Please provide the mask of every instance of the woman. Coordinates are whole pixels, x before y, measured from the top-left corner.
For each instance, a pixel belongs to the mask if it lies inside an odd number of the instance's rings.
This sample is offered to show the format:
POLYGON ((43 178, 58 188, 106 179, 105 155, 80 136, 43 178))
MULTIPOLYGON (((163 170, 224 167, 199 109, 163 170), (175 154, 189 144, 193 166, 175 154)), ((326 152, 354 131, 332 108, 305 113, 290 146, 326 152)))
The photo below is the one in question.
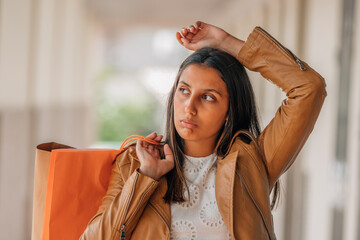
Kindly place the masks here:
MULTIPOLYGON (((217 27, 201 22, 200 21, 176 34, 178 42, 189 50, 197 50, 183 62, 169 96, 166 138, 162 156, 156 146, 140 141, 117 158, 108 190, 97 213, 89 223, 80 239, 154 239, 276 239, 271 211, 276 199, 278 178, 286 171, 293 162, 312 130, 326 95, 325 83, 322 77, 283 46, 261 28, 256 27, 245 42, 234 37, 217 27), (269 124, 260 134, 251 85, 242 65, 251 70, 260 72, 265 78, 269 79, 288 95, 269 124), (273 189, 275 197, 270 205, 270 196, 273 189)), ((147 137, 159 142, 163 136, 152 133, 147 137)))

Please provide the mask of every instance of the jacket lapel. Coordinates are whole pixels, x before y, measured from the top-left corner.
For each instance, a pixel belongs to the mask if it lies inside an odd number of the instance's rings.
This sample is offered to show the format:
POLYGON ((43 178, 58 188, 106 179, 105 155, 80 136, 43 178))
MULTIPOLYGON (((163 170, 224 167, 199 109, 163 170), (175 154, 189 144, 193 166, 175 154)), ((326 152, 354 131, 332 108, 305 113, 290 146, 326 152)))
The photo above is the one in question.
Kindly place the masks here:
MULTIPOLYGON (((261 162, 259 162, 257 168, 256 166, 257 164, 255 163, 256 159, 248 148, 242 145, 243 149, 241 153, 247 154, 253 162, 250 166, 250 162, 239 161, 239 168, 240 176, 251 199, 258 210, 264 222, 266 228, 270 236, 272 232, 271 229, 272 224, 271 221, 272 216, 269 210, 268 191, 264 186, 268 186, 268 179, 262 175, 260 175, 260 170, 261 162), (258 176, 255 180, 254 176, 258 176)), ((263 174, 266 174, 264 167, 263 174)))
POLYGON ((226 157, 221 160, 220 156, 217 162, 217 167, 215 185, 215 195, 219 211, 223 219, 226 226, 231 234, 234 236, 233 223, 233 196, 235 175, 236 167, 236 163, 238 151, 234 151, 226 156, 226 157))

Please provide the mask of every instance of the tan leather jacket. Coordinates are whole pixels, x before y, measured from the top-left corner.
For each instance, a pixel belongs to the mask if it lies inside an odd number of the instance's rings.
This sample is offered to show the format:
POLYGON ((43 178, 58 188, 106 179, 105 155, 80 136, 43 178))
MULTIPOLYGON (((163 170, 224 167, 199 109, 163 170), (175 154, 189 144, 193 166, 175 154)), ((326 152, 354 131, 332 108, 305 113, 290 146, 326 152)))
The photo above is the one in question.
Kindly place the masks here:
MULTIPOLYGON (((238 60, 248 69, 259 72, 267 79, 269 79, 284 91, 287 97, 282 103, 273 119, 256 140, 264 154, 269 174, 267 174, 264 164, 254 142, 246 143, 235 136, 228 155, 224 158, 219 157, 217 166, 215 192, 218 208, 226 226, 231 234, 235 239, 250 240, 259 239, 276 239, 270 208, 269 194, 276 181, 289 167, 293 162, 312 130, 326 96, 325 83, 322 77, 306 64, 298 59, 289 51, 258 26, 250 35, 238 55, 238 60)), ((169 239, 171 222, 171 216, 170 205, 164 202, 163 197, 167 189, 167 183, 164 177, 157 181, 141 174, 137 170, 140 164, 136 156, 135 148, 131 148, 119 156, 113 169, 111 181, 106 195, 97 213, 90 222, 80 239, 120 239, 121 233, 125 235, 126 239, 169 239)))

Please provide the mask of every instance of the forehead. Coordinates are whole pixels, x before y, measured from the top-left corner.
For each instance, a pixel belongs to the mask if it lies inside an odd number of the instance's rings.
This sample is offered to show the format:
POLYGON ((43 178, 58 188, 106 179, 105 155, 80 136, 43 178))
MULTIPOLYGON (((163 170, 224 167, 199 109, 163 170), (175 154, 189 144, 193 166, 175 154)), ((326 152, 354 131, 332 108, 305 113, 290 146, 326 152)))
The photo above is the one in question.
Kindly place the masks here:
POLYGON ((219 71, 213 68, 200 64, 191 64, 184 69, 179 79, 179 82, 183 81, 184 82, 188 84, 192 87, 210 88, 218 90, 220 90, 223 92, 227 92, 226 83, 222 80, 221 75, 219 71))

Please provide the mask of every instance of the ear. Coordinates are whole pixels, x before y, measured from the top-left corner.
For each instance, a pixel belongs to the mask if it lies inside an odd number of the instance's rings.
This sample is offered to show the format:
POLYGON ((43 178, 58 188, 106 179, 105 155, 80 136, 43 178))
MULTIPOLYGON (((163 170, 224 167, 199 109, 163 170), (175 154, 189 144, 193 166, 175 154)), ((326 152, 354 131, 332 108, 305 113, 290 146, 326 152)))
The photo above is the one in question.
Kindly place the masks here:
POLYGON ((224 124, 225 125, 227 125, 228 119, 228 117, 226 117, 224 124))

